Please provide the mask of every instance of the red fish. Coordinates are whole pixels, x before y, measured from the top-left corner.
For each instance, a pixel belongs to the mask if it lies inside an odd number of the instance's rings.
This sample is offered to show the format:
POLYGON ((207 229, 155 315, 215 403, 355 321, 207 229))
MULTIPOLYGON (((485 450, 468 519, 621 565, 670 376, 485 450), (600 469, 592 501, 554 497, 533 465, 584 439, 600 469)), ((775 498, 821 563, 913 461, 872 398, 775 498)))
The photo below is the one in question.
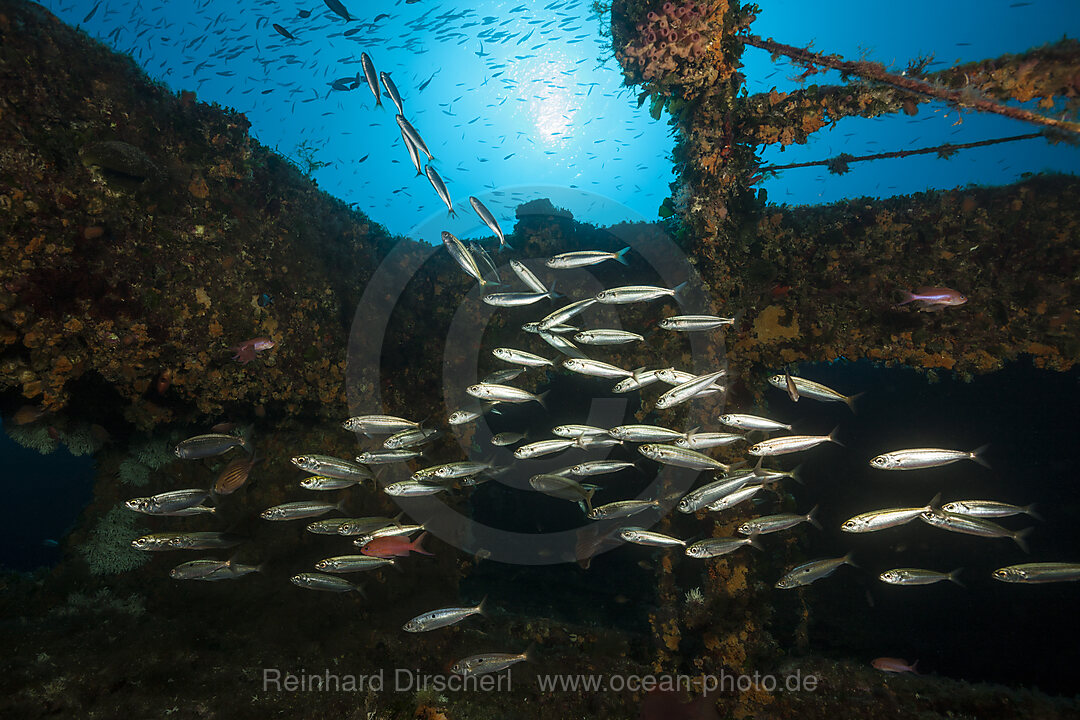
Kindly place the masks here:
POLYGON ((880 657, 873 660, 871 664, 874 668, 889 673, 902 673, 909 672, 918 674, 916 668, 917 664, 917 660, 909 666, 906 661, 902 659, 887 657, 880 657))
POLYGON ((239 345, 231 348, 236 353, 232 358, 242 364, 246 364, 255 359, 255 353, 273 348, 275 344, 271 339, 261 337, 245 341, 239 345))
POLYGON ((421 544, 428 533, 424 532, 415 541, 410 542, 408 538, 403 536, 392 536, 375 538, 361 548, 361 553, 368 556, 384 558, 409 556, 410 551, 426 555, 434 555, 422 548, 421 544))
POLYGON ((898 306, 914 302, 918 304, 922 310, 937 310, 947 306, 955 306, 962 305, 967 302, 967 298, 956 290, 942 287, 923 287, 911 292, 905 293, 906 297, 898 306))

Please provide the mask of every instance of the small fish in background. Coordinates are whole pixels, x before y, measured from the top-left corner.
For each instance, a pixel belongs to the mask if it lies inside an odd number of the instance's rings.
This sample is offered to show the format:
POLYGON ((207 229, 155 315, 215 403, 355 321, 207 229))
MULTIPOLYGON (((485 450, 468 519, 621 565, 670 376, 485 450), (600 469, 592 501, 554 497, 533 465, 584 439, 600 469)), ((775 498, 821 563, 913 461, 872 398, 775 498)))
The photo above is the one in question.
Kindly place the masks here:
POLYGON ((300 10, 298 13, 298 17, 302 19, 305 19, 311 16, 311 11, 309 10, 300 10))
POLYGON ((852 559, 853 554, 849 553, 841 558, 829 558, 816 560, 805 563, 794 568, 784 575, 774 586, 778 589, 789 589, 804 586, 831 575, 842 565, 849 565, 856 566, 852 559))
POLYGON ((963 305, 967 302, 967 298, 959 292, 950 288, 938 287, 921 287, 912 292, 905 292, 905 299, 895 305, 899 307, 911 303, 915 303, 920 311, 934 312, 942 310, 946 307, 963 305))
POLYGON ((519 662, 531 660, 531 653, 527 650, 526 652, 517 654, 507 653, 488 653, 465 658, 454 663, 450 669, 452 673, 464 676, 471 676, 497 672, 519 662))
POLYGON ((403 625, 403 629, 408 632, 425 632, 455 624, 472 615, 484 615, 486 598, 477 605, 472 607, 453 607, 443 608, 424 613, 410 620, 403 625))
POLYGON ((908 665, 906 661, 902 659, 887 657, 880 657, 871 661, 871 666, 880 671, 890 673, 911 673, 918 674, 916 668, 918 660, 908 665))
POLYGON ((361 553, 368 556, 385 558, 396 557, 407 557, 412 552, 430 556, 434 555, 422 547, 423 540, 428 536, 424 531, 415 541, 411 541, 406 537, 399 536, 381 537, 375 538, 360 548, 361 553))
POLYGON ((257 300, 257 304, 261 307, 266 308, 274 303, 274 297, 265 293, 263 293, 258 296, 257 300))
POLYGON ((238 457, 223 468, 214 485, 213 492, 217 495, 230 495, 246 484, 252 469, 262 458, 253 455, 249 457, 238 457))
POLYGON ((321 573, 305 572, 291 577, 290 581, 299 587, 308 589, 342 593, 356 591, 363 595, 363 590, 360 586, 340 577, 321 573))
POLYGON ((247 450, 249 445, 246 439, 238 436, 216 433, 211 433, 188 438, 177 444, 174 451, 176 456, 181 459, 191 460, 200 459, 222 455, 234 447, 241 447, 247 450))
POLYGON ((385 90, 397 109, 399 114, 403 114, 403 103, 396 85, 388 73, 380 71, 379 77, 385 90))
POLYGON ((338 0, 324 0, 325 5, 333 12, 339 16, 347 22, 349 22, 353 19, 343 4, 338 0))
POLYGON ((965 586, 957 578, 962 569, 958 568, 948 573, 916 568, 898 568, 885 571, 879 575, 880 580, 888 584, 908 586, 918 586, 931 584, 943 581, 949 581, 963 588, 965 586))
POLYGON ((284 37, 291 40, 295 40, 298 39, 285 28, 277 23, 273 23, 272 26, 274 30, 284 37))
POLYGON ((373 63, 370 57, 366 52, 361 52, 361 64, 367 85, 375 98, 377 107, 382 107, 378 77, 373 63))
POLYGON ((270 338, 259 337, 245 341, 231 349, 235 354, 232 359, 242 364, 246 364, 254 360, 257 353, 271 349, 276 345, 270 338))
POLYGON ((513 249, 506 241, 505 237, 497 221, 485 205, 477 197, 471 196, 468 199, 472 207, 482 221, 499 239, 499 250, 500 252, 506 249, 513 249))

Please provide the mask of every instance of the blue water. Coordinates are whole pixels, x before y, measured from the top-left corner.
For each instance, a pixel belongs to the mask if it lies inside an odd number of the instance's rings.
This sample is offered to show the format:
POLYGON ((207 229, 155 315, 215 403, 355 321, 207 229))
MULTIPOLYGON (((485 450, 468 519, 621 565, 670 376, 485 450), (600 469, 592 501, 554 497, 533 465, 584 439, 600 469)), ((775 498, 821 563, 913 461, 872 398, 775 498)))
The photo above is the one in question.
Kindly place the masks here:
POLYGON ((4 502, 0 504, 0 566, 19 571, 28 571, 58 562, 61 555, 59 544, 92 498, 95 464, 88 457, 74 457, 62 447, 47 455, 20 446, 0 430, 0 465, 3 469, 4 502))
MULTIPOLYGON (((434 162, 458 208, 469 214, 466 197, 522 184, 578 188, 612 199, 599 210, 587 196, 568 201, 577 218, 600 224, 641 217, 652 220, 670 191, 673 138, 665 120, 656 121, 637 102, 637 90, 622 87, 622 73, 600 33, 608 21, 594 15, 587 0, 541 2, 487 1, 461 6, 451 3, 344 3, 360 18, 348 24, 320 3, 248 2, 149 3, 82 0, 43 3, 61 17, 121 51, 130 51, 145 71, 175 90, 195 90, 199 98, 237 108, 251 120, 253 136, 296 160, 305 155, 322 165, 312 174, 323 188, 360 208, 394 233, 411 234, 424 219, 446 216, 442 205, 425 177, 415 177, 388 102, 379 110, 364 83, 353 91, 331 91, 329 83, 360 72, 360 51, 369 52, 377 71, 389 72, 404 97, 405 111, 436 157, 434 162), (279 23, 298 39, 286 40, 270 24, 279 23)), ((790 2, 768 3, 751 29, 759 35, 853 58, 865 55, 901 69, 912 58, 933 53, 940 66, 1016 52, 1080 32, 1080 5, 1072 0, 1038 0, 1028 3, 966 2, 832 3, 827 6, 790 2)), ((818 203, 856 196, 883 196, 976 183, 1009 183, 1027 172, 1080 169, 1080 149, 1034 140, 964 152, 948 161, 932 156, 857 164, 842 178, 817 169, 793 170, 763 184, 775 202, 818 203)), ((964 113, 923 105, 918 116, 847 120, 814 135, 808 146, 764 149, 765 162, 792 162, 984 139, 1033 131, 1009 119, 964 113)), ((764 52, 748 47, 743 59, 748 92, 794 89, 789 77, 802 72, 783 62, 773 63, 764 52)), ((487 202, 498 217, 509 219, 519 198, 494 197, 487 202)), ((815 75, 807 82, 835 82, 836 75, 815 75)))

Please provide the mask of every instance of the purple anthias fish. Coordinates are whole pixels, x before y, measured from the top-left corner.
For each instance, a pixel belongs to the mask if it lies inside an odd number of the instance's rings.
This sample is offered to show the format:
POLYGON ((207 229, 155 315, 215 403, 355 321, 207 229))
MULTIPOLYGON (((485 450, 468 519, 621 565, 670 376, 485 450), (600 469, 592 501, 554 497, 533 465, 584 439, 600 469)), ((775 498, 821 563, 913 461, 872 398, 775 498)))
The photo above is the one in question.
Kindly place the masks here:
POLYGON ((255 359, 256 353, 262 351, 270 349, 274 347, 274 342, 267 338, 260 337, 245 341, 239 345, 232 348, 235 353, 232 359, 245 365, 255 359))
POLYGON ((921 309, 937 310, 947 306, 956 306, 965 304, 968 300, 964 295, 953 289, 941 287, 924 287, 917 289, 913 292, 906 292, 906 299, 896 304, 899 306, 914 302, 918 304, 921 309))

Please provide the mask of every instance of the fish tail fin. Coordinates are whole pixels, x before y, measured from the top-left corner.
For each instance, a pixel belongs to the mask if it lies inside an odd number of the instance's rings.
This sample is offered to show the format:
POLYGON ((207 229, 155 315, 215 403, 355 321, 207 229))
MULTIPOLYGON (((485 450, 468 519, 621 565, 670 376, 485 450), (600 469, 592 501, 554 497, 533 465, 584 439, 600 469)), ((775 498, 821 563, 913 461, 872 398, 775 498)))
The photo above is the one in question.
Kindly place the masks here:
POLYGON ((346 498, 342 498, 339 502, 334 505, 334 508, 341 512, 345 512, 346 498))
POLYGON ((488 598, 486 594, 475 608, 476 612, 482 616, 487 617, 487 610, 486 605, 488 598))
POLYGON ((917 298, 915 294, 908 291, 902 291, 905 299, 897 303, 896 303, 895 307, 899 307, 915 301, 917 298))
POLYGON ((911 672, 918 675, 919 674, 916 668, 917 668, 918 660, 916 660, 911 664, 910 668, 911 672))
POLYGON ((536 643, 531 643, 527 648, 523 654, 525 661, 532 663, 536 661, 536 643))
POLYGON ((764 456, 761 456, 756 464, 753 469, 754 474, 759 477, 764 476, 763 467, 764 460, 764 456))
POLYGON ((1036 510, 1036 504, 1032 503, 1023 508, 1024 513, 1036 520, 1043 521, 1044 519, 1036 510))
POLYGON ((853 557, 853 552, 848 552, 843 558, 844 563, 856 568, 861 567, 856 563, 854 562, 853 557))
POLYGON ((453 218, 457 218, 457 214, 455 210, 453 208, 449 208, 451 209, 448 209, 448 217, 453 218))
POLYGON ((926 506, 932 511, 936 511, 940 508, 941 494, 939 491, 929 502, 926 506))
POLYGON ((353 589, 354 591, 359 593, 362 598, 366 600, 367 598, 366 592, 364 590, 362 585, 358 583, 355 583, 353 589))
POLYGON ((985 454, 989 447, 988 443, 972 451, 969 455, 970 459, 988 469, 992 468, 985 459, 985 454))
POLYGON ((841 447, 845 447, 844 443, 840 442, 837 438, 837 433, 839 429, 839 425, 832 430, 828 436, 829 441, 841 446, 841 447))
POLYGON ((689 280, 682 282, 672 289, 673 293, 673 297, 676 301, 681 303, 689 286, 689 280))
POLYGON ((434 555, 422 547, 423 540, 427 537, 428 533, 425 531, 414 541, 410 545, 410 549, 418 553, 430 556, 434 555))
POLYGON ((631 249, 630 246, 627 246, 615 253, 614 259, 625 266, 628 266, 629 264, 625 257, 626 253, 631 249))
POLYGON ((958 579, 959 574, 962 572, 963 568, 957 568, 948 574, 947 579, 950 581, 963 588, 966 587, 963 582, 958 579))
POLYGON ((557 280, 553 281, 548 291, 548 297, 549 301, 554 302, 554 300, 559 298, 566 297, 562 294, 556 292, 555 288, 557 284, 557 280))
POLYGON ((806 485, 802 477, 802 464, 800 464, 790 471, 789 476, 797 483, 801 485, 806 485))
POLYGON ((760 534, 758 531, 754 531, 748 536, 747 540, 747 544, 756 549, 760 550, 764 549, 758 540, 760 534))
POLYGON ((816 528, 819 530, 823 530, 823 527, 816 517, 816 514, 819 508, 819 505, 815 505, 809 512, 806 516, 806 520, 816 528))
POLYGON ((1030 527, 1020 530, 1012 534, 1012 538, 1021 549, 1026 553, 1030 552, 1026 538, 1034 529, 1034 527, 1030 527))
POLYGON ((843 397, 845 403, 853 413, 856 413, 855 404, 856 400, 862 397, 866 393, 864 392, 858 393, 843 397))
POLYGON ((546 397, 550 391, 546 391, 536 396, 536 401, 540 404, 542 408, 547 409, 546 401, 546 397))

